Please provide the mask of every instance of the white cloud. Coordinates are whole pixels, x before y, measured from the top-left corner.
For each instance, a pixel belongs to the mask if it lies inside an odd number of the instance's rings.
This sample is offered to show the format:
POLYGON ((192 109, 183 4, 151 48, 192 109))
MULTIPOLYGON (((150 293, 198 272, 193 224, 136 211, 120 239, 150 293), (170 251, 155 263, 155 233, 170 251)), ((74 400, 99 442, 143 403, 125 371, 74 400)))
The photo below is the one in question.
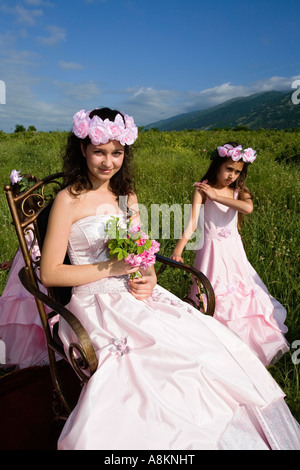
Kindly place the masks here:
POLYGON ((39 42, 45 45, 52 46, 62 41, 65 41, 66 37, 66 29, 55 26, 50 26, 50 25, 46 27, 46 28, 49 33, 49 36, 47 37, 38 36, 37 39, 39 42))
POLYGON ((75 102, 79 102, 77 103, 95 100, 102 92, 99 88, 97 83, 93 82, 76 83, 68 82, 63 82, 55 81, 54 84, 59 90, 64 99, 74 103, 75 102))
POLYGON ((25 8, 21 5, 16 5, 12 7, 8 7, 8 6, 4 4, 2 5, 1 6, 1 10, 6 13, 12 14, 16 19, 18 23, 24 24, 27 26, 33 26, 36 22, 36 18, 40 17, 43 15, 43 11, 40 9, 29 9, 25 8))
POLYGON ((72 62, 60 61, 59 62, 59 67, 64 70, 79 70, 83 68, 83 66, 81 64, 72 62))
POLYGON ((25 3, 31 6, 53 6, 54 4, 52 2, 41 0, 25 0, 25 3))

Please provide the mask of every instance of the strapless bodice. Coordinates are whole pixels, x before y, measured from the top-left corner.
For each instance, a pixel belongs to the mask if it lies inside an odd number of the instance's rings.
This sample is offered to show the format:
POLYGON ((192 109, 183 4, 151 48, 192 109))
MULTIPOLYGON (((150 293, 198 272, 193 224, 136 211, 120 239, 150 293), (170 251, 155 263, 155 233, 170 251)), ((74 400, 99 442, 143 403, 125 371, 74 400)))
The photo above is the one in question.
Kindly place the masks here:
MULTIPOLYGON (((72 265, 77 265, 90 264, 103 262, 109 260, 109 256, 107 244, 108 242, 105 229, 108 221, 112 216, 112 214, 95 214, 97 215, 88 216, 78 220, 72 225, 68 244, 68 255, 72 265)), ((128 291, 128 276, 119 276, 106 278, 79 286, 73 287, 73 293, 84 292, 93 294, 98 293, 106 293, 116 291, 128 291)), ((118 216, 121 220, 125 220, 125 216, 118 216)))

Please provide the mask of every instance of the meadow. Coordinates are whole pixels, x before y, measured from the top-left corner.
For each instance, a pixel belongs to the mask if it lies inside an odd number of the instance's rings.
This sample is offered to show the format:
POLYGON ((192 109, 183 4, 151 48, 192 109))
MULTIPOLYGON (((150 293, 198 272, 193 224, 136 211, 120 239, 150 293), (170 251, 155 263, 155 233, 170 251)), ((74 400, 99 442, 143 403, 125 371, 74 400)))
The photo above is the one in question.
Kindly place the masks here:
MULTIPOLYGON (((299 162, 300 148, 300 132, 264 130, 253 131, 233 130, 162 132, 153 130, 141 132, 135 146, 136 187, 139 201, 151 212, 151 204, 181 205, 190 204, 194 181, 200 181, 209 164, 209 156, 216 147, 232 140, 257 150, 258 158, 249 168, 247 184, 254 198, 254 212, 243 219, 242 236, 248 259, 267 286, 271 294, 287 308, 287 317, 286 324, 289 330, 286 336, 291 346, 291 352, 286 354, 278 363, 268 369, 286 394, 286 400, 295 417, 300 421, 300 395, 299 376, 300 364, 299 277, 299 246, 300 224, 299 212, 300 174, 299 162)), ((9 176, 13 168, 25 173, 31 173, 40 178, 61 170, 61 152, 67 138, 67 132, 20 132, 12 134, 5 134, 0 131, 0 182, 2 187, 10 181, 9 176)), ((1 230, 0 237, 0 261, 11 259, 17 248, 17 241, 3 190, 0 197, 1 230)), ((179 283, 173 271, 167 270, 160 275, 159 283, 179 296, 185 296, 189 281, 186 277, 179 283)), ((172 223, 170 236, 166 238, 162 232, 157 239, 161 244, 160 253, 169 257, 175 244, 172 223)), ((0 295, 3 291, 7 278, 8 272, 0 272, 0 295)), ((193 264, 194 251, 189 250, 184 253, 185 262, 193 264)))

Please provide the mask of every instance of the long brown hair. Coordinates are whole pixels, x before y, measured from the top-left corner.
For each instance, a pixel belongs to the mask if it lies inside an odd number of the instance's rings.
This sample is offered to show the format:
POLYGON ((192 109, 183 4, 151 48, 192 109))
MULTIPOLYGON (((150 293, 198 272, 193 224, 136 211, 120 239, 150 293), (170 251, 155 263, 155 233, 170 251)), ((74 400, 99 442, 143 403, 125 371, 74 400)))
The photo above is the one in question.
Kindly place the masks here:
MULTIPOLYGON (((68 137, 66 149, 63 155, 64 187, 68 187, 72 196, 76 197, 84 191, 92 188, 92 184, 89 178, 86 162, 81 149, 81 142, 85 149, 91 142, 88 136, 84 139, 80 139, 71 132, 68 137)), ((133 193, 134 189, 132 161, 133 154, 130 146, 125 145, 124 150, 124 158, 122 166, 118 172, 112 177, 109 183, 111 191, 115 194, 117 199, 122 195, 127 196, 133 193)), ((103 120, 108 119, 113 121, 118 114, 123 115, 117 110, 113 110, 109 108, 102 108, 91 111, 89 115, 91 118, 96 115, 103 120)))

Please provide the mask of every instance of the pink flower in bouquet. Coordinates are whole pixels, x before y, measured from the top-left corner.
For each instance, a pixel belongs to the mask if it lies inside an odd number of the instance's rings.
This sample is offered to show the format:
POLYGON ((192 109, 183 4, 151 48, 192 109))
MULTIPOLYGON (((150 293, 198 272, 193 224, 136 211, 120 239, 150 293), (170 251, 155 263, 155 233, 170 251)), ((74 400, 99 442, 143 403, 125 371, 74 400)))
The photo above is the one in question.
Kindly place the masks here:
POLYGON ((142 261, 140 266, 142 269, 146 269, 154 264, 156 259, 154 254, 153 254, 148 251, 144 251, 141 256, 142 256, 142 261))
POLYGON ((136 242, 138 246, 143 246, 145 243, 148 238, 149 240, 149 236, 143 232, 142 232, 140 237, 141 238, 136 241, 136 242))
POLYGON ((133 234, 137 233, 139 232, 141 227, 140 228, 140 223, 136 223, 134 224, 129 228, 129 232, 133 234))
POLYGON ((155 254, 159 250, 160 244, 155 240, 151 240, 148 234, 141 231, 140 223, 133 224, 130 220, 127 222, 125 227, 120 223, 118 218, 113 217, 108 223, 106 230, 108 238, 109 257, 117 257, 118 260, 124 259, 125 262, 131 266, 137 268, 136 272, 129 275, 131 279, 137 276, 141 278, 142 274, 138 272, 138 268, 145 269, 154 264, 156 259, 155 254))
POLYGON ((141 255, 129 254, 125 259, 124 257, 124 261, 128 264, 132 266, 140 266, 143 260, 142 256, 141 255))
POLYGON ((155 240, 152 240, 151 242, 151 246, 149 250, 150 255, 151 254, 154 254, 159 251, 160 245, 160 243, 155 240))

